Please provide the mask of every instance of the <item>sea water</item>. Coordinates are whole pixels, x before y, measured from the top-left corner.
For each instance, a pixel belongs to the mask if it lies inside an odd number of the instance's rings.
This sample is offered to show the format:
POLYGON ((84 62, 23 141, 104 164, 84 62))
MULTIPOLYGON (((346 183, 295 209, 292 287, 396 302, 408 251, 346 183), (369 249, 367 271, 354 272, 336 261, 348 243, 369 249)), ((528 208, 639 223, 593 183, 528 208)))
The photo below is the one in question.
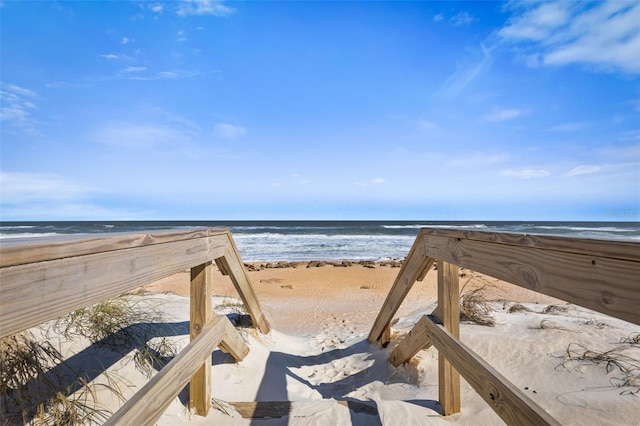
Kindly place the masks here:
POLYGON ((424 227, 446 228, 530 234, 541 234, 590 238, 640 241, 640 222, 543 222, 425 221, 66 221, 62 222, 0 222, 0 244, 74 234, 99 234, 117 232, 151 232, 167 229, 196 229, 205 227, 230 228, 237 246, 244 261, 361 260, 401 259, 406 256, 420 229, 424 227))

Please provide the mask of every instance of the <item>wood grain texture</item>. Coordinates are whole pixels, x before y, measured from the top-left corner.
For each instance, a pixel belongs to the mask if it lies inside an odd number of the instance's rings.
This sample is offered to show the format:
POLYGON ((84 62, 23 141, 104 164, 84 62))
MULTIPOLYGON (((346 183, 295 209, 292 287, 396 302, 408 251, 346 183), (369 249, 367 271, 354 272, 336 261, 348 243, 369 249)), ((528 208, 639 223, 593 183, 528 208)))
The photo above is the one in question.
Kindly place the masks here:
POLYGON ((183 240, 110 251, 0 268, 0 337, 12 334, 73 311, 121 294, 147 284, 209 261, 222 255, 229 238, 226 233, 217 236, 183 240))
POLYGON ((84 235, 73 235, 31 239, 24 241, 8 243, 0 239, 0 267, 13 266, 23 264, 108 252, 125 249, 135 248, 158 244, 226 235, 231 232, 227 229, 204 228, 200 229, 184 231, 169 230, 143 234, 137 233, 111 233, 84 235))
POLYGON ((526 247, 563 252, 564 253, 583 254, 591 256, 605 257, 617 259, 623 259, 640 262, 640 244, 632 240, 613 240, 597 239, 562 236, 523 234, 504 232, 494 232, 438 228, 423 228, 420 233, 421 237, 438 236, 453 239, 461 239, 521 247, 526 247))
POLYGON ((417 279, 426 275, 425 271, 429 271, 435 260, 425 255, 424 244, 423 245, 418 237, 412 247, 389 292, 373 325, 368 337, 368 341, 373 344, 379 343, 382 344, 387 344, 382 338, 392 319, 417 279))
POLYGON ((228 335, 237 334, 237 331, 225 316, 214 316, 211 322, 204 327, 199 335, 186 346, 172 361, 153 377, 107 421, 104 425, 124 425, 151 426, 156 424, 156 422, 179 392, 183 389, 203 363, 210 362, 212 350, 223 341, 229 341, 228 335))
MULTIPOLYGON (((316 402, 312 400, 303 401, 262 401, 240 402, 232 402, 230 403, 241 416, 245 419, 271 419, 284 417, 289 415, 296 407, 300 407, 306 404, 312 404, 316 402)), ((371 405, 356 401, 351 400, 347 401, 341 400, 334 400, 336 404, 341 405, 356 413, 361 413, 378 416, 378 411, 376 407, 371 405)))
POLYGON ((389 358, 389 362, 395 367, 397 367, 404 363, 409 361, 412 358, 420 351, 428 348, 431 344, 428 339, 425 327, 418 322, 400 342, 392 352, 389 358))
MULTIPOLYGON (((459 268, 455 265, 438 260, 438 309, 439 319, 445 329, 453 336, 458 339, 460 334, 459 329, 459 319, 460 315, 459 302, 459 268)), ((439 383, 439 402, 445 416, 460 412, 460 376, 443 352, 439 351, 438 371, 439 383)))
MULTIPOLYGON (((207 263, 191 268, 190 277, 190 340, 193 341, 202 331, 205 326, 211 322, 213 317, 212 306, 212 285, 211 281, 212 267, 212 261, 207 263)), ((196 414, 203 416, 208 414, 211 403, 211 364, 210 359, 207 359, 193 376, 190 382, 190 407, 195 409, 196 414)))
POLYGON ((556 425, 560 424, 536 403, 476 354, 464 345, 441 325, 436 324, 437 318, 431 318, 424 316, 419 322, 425 330, 429 340, 435 346, 500 417, 509 425, 529 425, 533 426, 546 425, 556 425))
POLYGON ((232 239, 230 238, 223 257, 216 259, 216 263, 222 265, 223 269, 227 272, 252 319, 254 325, 258 327, 262 333, 266 334, 270 332, 270 327, 263 313, 250 281, 249 277, 235 245, 232 239))
MULTIPOLYGON (((430 235, 424 235, 423 239, 426 255, 465 267, 523 287, 538 292, 589 308, 605 314, 638 324, 640 324, 640 276, 640 262, 609 257, 602 257, 597 254, 577 253, 525 246, 518 246, 475 240, 470 240, 430 235)), ((640 250, 640 244, 635 244, 636 248, 640 250)))

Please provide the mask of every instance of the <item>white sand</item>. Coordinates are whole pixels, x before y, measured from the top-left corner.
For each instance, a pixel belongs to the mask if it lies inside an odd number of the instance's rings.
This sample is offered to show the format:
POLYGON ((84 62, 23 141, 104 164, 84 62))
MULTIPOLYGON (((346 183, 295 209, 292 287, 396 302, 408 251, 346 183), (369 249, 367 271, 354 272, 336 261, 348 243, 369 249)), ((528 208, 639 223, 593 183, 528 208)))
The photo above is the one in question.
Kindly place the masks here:
MULTIPOLYGON (((409 297, 393 330, 395 337, 387 349, 368 344, 366 337, 390 284, 379 288, 377 282, 369 282, 367 290, 357 283, 349 290, 342 288, 340 297, 297 294, 301 281, 288 281, 274 276, 284 271, 260 271, 252 280, 274 330, 266 336, 246 329, 240 331, 251 349, 248 356, 239 363, 217 349, 212 356, 213 397, 219 409, 213 407, 206 418, 190 415, 186 407, 187 392, 176 398, 159 421, 159 425, 410 425, 452 424, 484 425, 503 424, 499 417, 463 379, 461 393, 461 413, 446 417, 438 413, 437 351, 433 348, 421 352, 404 366, 395 369, 387 361, 390 352, 421 316, 433 310, 435 300, 409 297), (289 416, 270 419, 243 419, 229 403, 243 401, 293 401, 289 416), (377 409, 378 415, 352 411, 335 400, 359 401, 377 409), (291 282, 293 289, 281 288, 291 282)), ((589 425, 640 425, 640 384, 636 378, 635 387, 615 387, 623 375, 615 366, 585 361, 565 361, 568 345, 582 345, 594 351, 605 351, 620 346, 620 340, 640 331, 639 326, 570 305, 565 312, 543 314, 546 303, 523 303, 534 312, 506 313, 512 302, 491 302, 497 324, 494 328, 462 322, 461 340, 520 388, 562 424, 589 425)), ((70 356, 75 353, 74 362, 79 365, 98 356, 112 379, 118 382, 126 398, 130 396, 148 380, 132 363, 133 353, 112 362, 104 351, 83 350, 89 342, 58 343, 56 336, 49 337, 70 356)), ((145 294, 138 297, 162 307, 177 336, 171 337, 184 346, 188 341, 189 298, 174 294, 145 294)), ((122 402, 103 391, 100 401, 114 412, 122 402)), ((640 347, 628 345, 626 354, 640 360, 640 347)), ((231 293, 213 298, 215 307, 231 300, 231 293)), ((515 291, 510 300, 532 300, 515 291)), ((229 314, 229 309, 214 308, 218 314, 229 314)), ((395 277, 398 268, 384 273, 395 277)), ((326 269, 325 274, 334 273, 333 269, 326 269)))

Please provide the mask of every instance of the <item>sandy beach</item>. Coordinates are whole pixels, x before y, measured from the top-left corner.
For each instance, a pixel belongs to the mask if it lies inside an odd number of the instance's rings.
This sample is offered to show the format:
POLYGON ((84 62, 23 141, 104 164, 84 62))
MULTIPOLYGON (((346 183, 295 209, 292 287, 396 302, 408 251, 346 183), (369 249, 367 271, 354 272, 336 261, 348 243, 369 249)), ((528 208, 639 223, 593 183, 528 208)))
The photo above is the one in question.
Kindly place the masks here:
MULTIPOLYGON (((358 264, 348 267, 309 264, 305 262, 292 267, 267 267, 251 263, 249 275, 273 331, 267 336, 244 333, 252 352, 239 364, 230 363, 228 356, 213 354, 220 363, 213 366, 214 398, 221 406, 212 410, 207 419, 189 415, 181 403, 174 403, 159 424, 305 424, 383 424, 387 425, 456 424, 491 425, 504 423, 463 379, 461 413, 446 417, 440 415, 438 406, 437 351, 433 348, 421 352, 404 366, 393 368, 387 361, 390 352, 421 316, 432 311, 436 301, 436 271, 430 271, 424 281, 416 283, 397 314, 392 329, 392 341, 387 349, 369 345, 365 338, 398 272, 398 267, 358 264), (289 401, 295 402, 285 410, 288 416, 272 419, 249 420, 242 417, 240 408, 229 403, 240 401, 289 401), (378 413, 355 412, 334 401, 361 401, 378 413)), ((619 347, 621 340, 638 333, 638 327, 462 268, 460 280, 461 294, 480 287, 491 308, 495 326, 489 327, 462 321, 461 337, 464 342, 563 424, 637 425, 640 414, 638 371, 632 372, 633 386, 617 387, 625 375, 616 365, 580 359, 579 350, 607 351, 619 347)), ((144 291, 176 301, 188 295, 189 275, 185 272, 145 287, 144 291)), ((213 285, 219 313, 230 312, 224 306, 238 297, 228 277, 215 273, 213 285)), ((621 348, 621 355, 632 357, 630 369, 638 365, 638 344, 621 348)))
MULTIPOLYGON (((391 351, 423 315, 431 313, 435 306, 437 271, 430 271, 424 280, 415 284, 392 323, 392 340, 386 348, 369 344, 366 338, 400 267, 364 262, 345 267, 329 263, 303 262, 296 264, 247 264, 248 274, 272 330, 267 336, 252 328, 237 328, 251 350, 239 364, 229 355, 216 348, 212 356, 212 408, 205 418, 188 411, 188 391, 180 392, 159 420, 158 425, 499 425, 503 422, 463 378, 461 382, 461 412, 444 418, 438 404, 438 352, 433 348, 421 351, 411 360, 397 369, 387 362, 391 351)), ((490 308, 493 327, 462 320, 460 329, 461 340, 563 425, 640 425, 640 349, 637 326, 464 269, 460 273, 461 294, 480 287, 490 308)), ((35 336, 48 341, 91 381, 99 409, 111 414, 146 383, 151 372, 136 366, 140 348, 134 345, 126 350, 94 344, 87 339, 66 340, 50 323, 31 330, 35 336), (121 397, 111 392, 116 386, 121 397)), ((129 296, 137 306, 161 312, 167 325, 156 326, 148 341, 157 344, 170 340, 178 350, 189 342, 189 271, 185 271, 136 290, 129 296)), ((216 270, 213 275, 213 310, 234 319, 243 309, 231 280, 216 270)))
MULTIPOLYGON (((247 264, 248 273, 264 312, 274 329, 287 334, 306 335, 320 332, 331 324, 348 324, 360 333, 368 333, 400 269, 399 262, 395 268, 371 262, 351 262, 353 266, 341 267, 342 262, 322 262, 323 266, 316 266, 319 261, 311 262, 251 263, 247 264)), ((462 292, 484 287, 483 292, 487 299, 546 304, 560 304, 564 302, 472 271, 461 269, 460 286, 462 292)), ((427 274, 424 280, 415 284, 397 313, 397 317, 403 317, 417 310, 427 308, 437 301, 437 272, 434 270, 427 274)), ((142 288, 153 293, 169 293, 189 297, 189 273, 186 271, 142 288)), ((230 279, 219 273, 213 273, 213 294, 220 297, 237 298, 237 293, 230 279)))

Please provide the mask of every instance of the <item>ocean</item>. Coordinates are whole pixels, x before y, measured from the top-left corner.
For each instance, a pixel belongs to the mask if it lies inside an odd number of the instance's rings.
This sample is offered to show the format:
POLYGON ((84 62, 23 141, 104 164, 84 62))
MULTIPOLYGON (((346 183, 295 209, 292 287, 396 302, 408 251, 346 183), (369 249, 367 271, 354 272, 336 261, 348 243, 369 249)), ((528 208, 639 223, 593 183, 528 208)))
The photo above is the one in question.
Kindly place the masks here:
POLYGON ((81 234, 97 234, 117 232, 151 232, 164 229, 190 229, 208 227, 229 227, 244 261, 276 261, 280 260, 297 261, 320 260, 374 260, 401 259, 406 256, 421 227, 436 227, 534 234, 541 234, 590 238, 640 241, 640 222, 494 222, 472 221, 467 222, 453 221, 67 221, 63 222, 0 222, 0 244, 18 242, 36 238, 51 238, 58 235, 81 234))

